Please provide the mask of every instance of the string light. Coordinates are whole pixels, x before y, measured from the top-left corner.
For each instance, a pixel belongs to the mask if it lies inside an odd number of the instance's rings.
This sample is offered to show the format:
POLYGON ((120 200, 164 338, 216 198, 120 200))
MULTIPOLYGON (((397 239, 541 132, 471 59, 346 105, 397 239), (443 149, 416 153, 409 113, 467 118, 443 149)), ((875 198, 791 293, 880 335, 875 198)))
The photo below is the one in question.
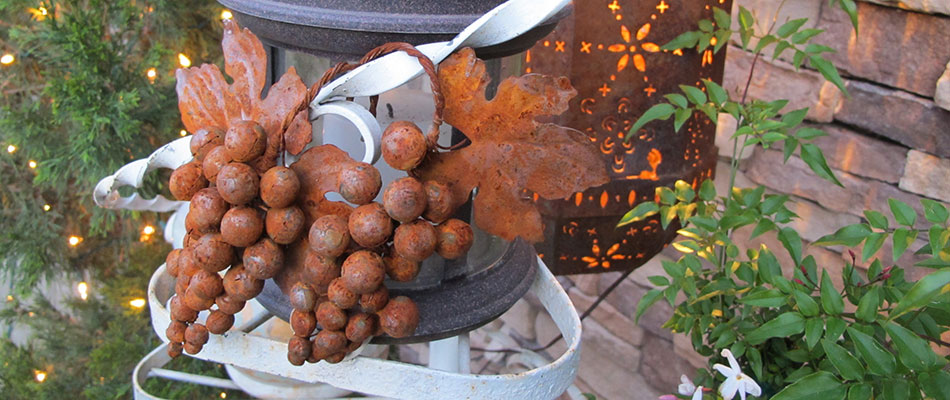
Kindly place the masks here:
POLYGON ((29 160, 28 165, 28 166, 30 169, 34 169, 37 168, 37 162, 34 160, 29 160))
POLYGON ((38 383, 42 383, 46 380, 47 376, 47 373, 43 371, 38 370, 34 370, 34 378, 38 383))
POLYGON ((17 151, 17 147, 15 145, 11 144, 7 146, 7 152, 11 154, 17 151))
POLYGON ((152 235, 156 232, 155 227, 154 227, 150 225, 146 225, 143 229, 141 234, 140 237, 140 242, 145 242, 150 240, 152 235))
POLYGON ((233 18, 233 15, 231 11, 226 9, 222 11, 220 16, 222 20, 228 20, 233 18))
POLYGON ((28 10, 33 16, 36 20, 41 21, 45 19, 48 16, 49 12, 47 8, 42 6, 41 6, 37 8, 28 8, 28 10))
POLYGON ((44 204, 43 209, 45 211, 50 211, 51 207, 51 205, 49 204, 44 204))
POLYGON ((146 75, 150 82, 154 82, 157 76, 157 72, 156 68, 152 67, 147 70, 146 75))
POLYGON ((227 393, 223 392, 220 393, 220 398, 223 399, 227 398, 227 393))
POLYGON ((84 238, 77 236, 73 235, 68 237, 67 241, 70 246, 74 247, 81 243, 83 239, 84 238))
POLYGON ((191 65, 191 61, 187 56, 182 53, 179 53, 178 56, 179 64, 184 68, 190 67, 191 65))
POLYGON ((181 131, 180 129, 180 136, 184 137, 187 136, 188 132, 186 130, 182 129, 181 131))
POLYGON ((88 297, 88 285, 86 282, 82 281, 77 284, 77 291, 79 292, 80 298, 85 301, 88 297))
POLYGON ((0 64, 5 65, 10 65, 15 62, 15 56, 9 53, 6 53, 1 56, 0 57, 0 64))
POLYGON ((146 305, 146 300, 143 298, 138 298, 131 300, 129 303, 132 307, 137 308, 142 308, 146 305))

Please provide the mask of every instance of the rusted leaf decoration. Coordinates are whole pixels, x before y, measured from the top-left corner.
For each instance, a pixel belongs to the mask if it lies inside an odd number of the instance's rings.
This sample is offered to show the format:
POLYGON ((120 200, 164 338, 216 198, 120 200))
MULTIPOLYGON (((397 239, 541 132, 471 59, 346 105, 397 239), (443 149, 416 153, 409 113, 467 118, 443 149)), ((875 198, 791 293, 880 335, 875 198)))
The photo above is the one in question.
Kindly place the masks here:
POLYGON ((297 161, 290 166, 299 178, 301 184, 297 204, 307 216, 307 227, 320 217, 325 215, 332 214, 340 215, 345 217, 349 215, 353 208, 346 203, 327 200, 325 196, 329 192, 337 192, 340 185, 340 171, 360 162, 351 159, 347 153, 333 145, 320 145, 312 148, 303 153, 297 161))
POLYGON ((444 120, 464 133, 472 141, 471 145, 459 150, 433 154, 415 173, 422 178, 436 180, 451 185, 455 199, 467 198, 474 188, 479 188, 474 201, 474 220, 481 229, 508 240, 520 237, 537 243, 544 239, 541 217, 532 199, 534 194, 547 199, 561 199, 579 191, 606 183, 608 175, 597 149, 581 132, 553 124, 536 122, 537 117, 557 115, 567 110, 569 100, 577 94, 567 79, 534 74, 508 78, 499 85, 496 97, 489 102, 484 96, 488 79, 483 62, 475 57, 473 50, 465 48, 441 63, 439 69, 439 79, 445 99, 444 120))
POLYGON ((185 127, 191 134, 203 129, 227 129, 234 120, 254 120, 262 126, 267 134, 267 147, 264 155, 252 165, 261 173, 276 164, 276 157, 284 147, 292 154, 299 154, 311 140, 311 128, 304 105, 307 101, 307 88, 292 66, 269 90, 266 98, 260 98, 266 81, 266 53, 259 39, 247 29, 241 29, 234 20, 225 20, 222 44, 225 61, 225 71, 234 81, 230 86, 218 68, 209 64, 178 70, 176 74, 180 110, 185 127))

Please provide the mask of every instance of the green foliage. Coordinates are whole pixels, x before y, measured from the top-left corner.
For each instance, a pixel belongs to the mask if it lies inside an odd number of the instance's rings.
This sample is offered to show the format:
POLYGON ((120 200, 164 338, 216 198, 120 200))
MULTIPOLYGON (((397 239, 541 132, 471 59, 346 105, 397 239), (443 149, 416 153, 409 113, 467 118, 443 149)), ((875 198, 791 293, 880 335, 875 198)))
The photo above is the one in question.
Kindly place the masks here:
MULTIPOLYGON (((0 269, 22 295, 43 278, 53 278, 63 273, 77 273, 93 264, 115 258, 136 237, 142 221, 153 216, 99 209, 92 203, 91 192, 97 181, 133 159, 144 157, 156 147, 176 137, 181 126, 176 103, 174 76, 179 50, 196 59, 219 59, 220 25, 215 21, 221 8, 213 1, 192 2, 183 0, 146 3, 136 1, 66 0, 45 3, 32 0, 0 0, 0 45, 17 59, 12 65, 4 66, 0 86, 5 91, 0 101, 0 144, 16 146, 17 152, 0 154, 0 200, 5 214, 0 219, 0 269), (65 239, 72 234, 85 238, 82 247, 70 248, 65 239), (152 82, 145 73, 155 67, 157 77, 152 82), (33 7, 43 7, 47 15, 31 11, 33 7), (27 167, 30 160, 36 160, 36 169, 27 167)), ((153 194, 161 190, 157 177, 152 176, 144 193, 153 194)))
MULTIPOLYGON (((146 309, 134 309, 128 304, 131 299, 144 297, 148 281, 155 266, 161 263, 169 246, 162 244, 141 244, 130 251, 130 266, 105 279, 98 280, 102 286, 92 286, 90 297, 85 301, 75 298, 56 305, 40 294, 8 302, 0 314, 0 321, 30 330, 33 334, 23 347, 14 346, 8 339, 0 339, 0 360, 5 361, 0 368, 0 393, 4 399, 60 399, 67 393, 90 399, 117 398, 131 398, 131 371, 142 357, 162 343, 154 333, 146 309), (46 380, 41 383, 34 381, 34 370, 47 372, 46 380)), ((221 390, 150 378, 145 388, 152 394, 170 398, 208 398, 219 395, 221 390)), ((188 357, 182 357, 166 367, 211 376, 226 377, 222 369, 188 357)), ((235 392, 228 395, 231 399, 242 394, 235 392)))
MULTIPOLYGON (((154 214, 101 210, 91 202, 93 185, 122 165, 145 155, 177 136, 181 126, 176 102, 174 74, 180 51, 194 60, 220 61, 220 5, 213 0, 144 2, 133 0, 0 0, 0 51, 14 55, 16 61, 0 68, 0 143, 4 149, 13 144, 15 152, 0 152, 0 269, 6 282, 14 283, 14 301, 3 302, 0 318, 7 328, 12 324, 31 333, 27 342, 14 344, 7 337, 0 338, 0 399, 131 398, 131 370, 142 357, 161 343, 153 332, 146 311, 130 308, 129 299, 144 297, 151 271, 163 261, 167 247, 138 239, 144 224, 159 225, 154 214), (89 281, 93 290, 87 301, 68 299, 53 303, 42 294, 43 283, 73 285, 80 280, 89 281), (78 246, 69 246, 66 239, 70 234, 84 238, 78 246), (48 372, 45 382, 34 381, 34 370, 48 372), (153 67, 157 74, 153 81, 145 74, 153 67), (29 168, 29 160, 36 160, 36 168, 29 168)), ((165 397, 210 398, 221 391, 152 379, 146 384, 152 393, 165 397)), ((177 360, 169 367, 224 377, 221 368, 191 359, 177 360)), ((147 177, 146 195, 163 192, 158 174, 147 177)))
MULTIPOLYGON (((657 202, 640 204, 623 218, 621 225, 658 213, 664 228, 676 218, 683 226, 673 247, 683 254, 678 260, 661 263, 666 274, 649 278, 656 288, 648 292, 637 307, 637 317, 658 301, 667 301, 675 310, 664 327, 689 336, 697 353, 710 357, 710 366, 724 361, 718 356, 724 348, 742 359, 743 368, 765 389, 765 396, 785 400, 793 399, 946 398, 950 385, 948 358, 936 355, 931 344, 949 345, 939 339, 950 327, 950 212, 944 204, 929 200, 922 201, 926 222, 919 221, 913 207, 896 199, 889 200, 889 211, 865 211, 866 222, 850 225, 818 240, 814 245, 861 247, 861 259, 871 263, 865 273, 856 268, 857 254, 838 272, 806 255, 800 234, 788 224, 798 217, 786 205, 789 196, 766 194, 765 187, 737 188, 734 183, 737 161, 750 147, 781 147, 786 161, 796 152, 816 175, 840 187, 822 152, 811 141, 825 134, 817 129, 800 127, 809 110, 785 110, 788 100, 767 101, 732 98, 719 84, 704 80, 701 86, 682 86, 679 93, 665 94, 666 102, 655 105, 633 124, 632 134, 650 122, 672 118, 677 131, 688 118, 705 116, 716 123, 718 114, 729 114, 738 121, 734 139, 732 173, 726 193, 718 193, 710 180, 696 188, 684 182, 656 190, 657 202), (927 239, 927 245, 915 252, 925 258, 918 265, 936 270, 915 282, 906 280, 902 267, 885 265, 903 255, 918 237, 927 239), (758 248, 741 251, 731 238, 735 229, 752 226, 752 238, 769 232, 777 237, 783 249, 758 248), (894 250, 893 260, 875 259, 876 252, 889 242, 894 250), (842 277, 836 288, 832 276, 842 277)), ((740 6, 737 27, 715 11, 715 21, 699 21, 699 30, 684 33, 663 47, 669 50, 694 47, 700 51, 708 49, 710 37, 736 38, 740 46, 758 56, 769 46, 774 46, 773 59, 789 51, 797 68, 806 61, 844 92, 845 87, 835 67, 820 55, 832 49, 809 42, 822 31, 808 28, 806 19, 783 21, 762 34, 756 33, 756 17, 740 6)), ((697 385, 716 388, 723 380, 709 369, 697 379, 697 385)), ((853 0, 831 0, 850 14, 856 27, 856 7, 853 0)))

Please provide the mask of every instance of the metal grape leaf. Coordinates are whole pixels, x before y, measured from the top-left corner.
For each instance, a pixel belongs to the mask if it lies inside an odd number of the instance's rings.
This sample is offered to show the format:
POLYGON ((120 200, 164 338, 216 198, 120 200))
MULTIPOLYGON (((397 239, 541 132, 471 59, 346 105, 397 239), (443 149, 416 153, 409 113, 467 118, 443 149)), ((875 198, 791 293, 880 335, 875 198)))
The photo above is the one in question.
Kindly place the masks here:
POLYGON ((473 202, 475 223, 483 230, 510 241, 519 236, 534 243, 544 240, 541 216, 533 201, 535 195, 548 199, 561 199, 580 191, 609 182, 607 172, 597 149, 584 134, 571 128, 535 121, 539 117, 558 115, 567 110, 569 101, 576 93, 567 78, 533 74, 508 78, 500 83, 494 100, 485 100, 485 90, 489 81, 483 61, 476 58, 472 49, 466 47, 439 64, 439 76, 442 92, 445 98, 444 120, 471 139, 471 145, 458 150, 432 154, 415 173, 424 180, 434 180, 449 184, 456 199, 466 199, 474 188, 479 188, 473 202))
POLYGON ((305 105, 307 101, 307 88, 292 66, 268 91, 267 97, 262 99, 261 94, 265 86, 267 60, 265 50, 256 36, 247 29, 241 29, 234 20, 225 20, 222 44, 225 61, 225 71, 233 80, 233 84, 228 84, 218 67, 207 64, 176 71, 177 90, 182 121, 188 131, 194 133, 201 129, 217 128, 225 131, 233 120, 254 120, 262 126, 267 134, 267 147, 263 156, 251 163, 261 174, 275 164, 277 156, 288 142, 287 150, 293 154, 298 154, 311 141, 311 129, 305 105))
POLYGON ((353 208, 348 203, 327 200, 325 196, 329 192, 337 192, 340 184, 340 172, 359 162, 349 157, 347 153, 333 145, 321 145, 309 149, 300 156, 300 158, 289 167, 297 174, 301 185, 298 197, 297 204, 306 215, 308 228, 317 219, 324 215, 333 214, 348 217, 353 208))

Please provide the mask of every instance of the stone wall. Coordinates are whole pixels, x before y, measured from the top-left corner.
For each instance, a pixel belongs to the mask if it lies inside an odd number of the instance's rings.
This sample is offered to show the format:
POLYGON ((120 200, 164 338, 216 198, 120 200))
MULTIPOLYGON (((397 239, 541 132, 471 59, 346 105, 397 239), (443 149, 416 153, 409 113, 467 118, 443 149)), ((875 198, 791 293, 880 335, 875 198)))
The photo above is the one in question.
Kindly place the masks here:
MULTIPOLYGON (((861 220, 863 209, 887 211, 887 198, 894 197, 913 205, 920 212, 921 197, 950 203, 950 33, 950 2, 943 0, 894 1, 878 0, 859 2, 860 35, 855 36, 846 14, 823 0, 788 0, 779 19, 808 17, 812 26, 827 30, 818 41, 839 51, 830 57, 839 67, 851 96, 845 96, 813 70, 795 71, 789 60, 758 60, 749 95, 763 100, 790 98, 789 109, 811 107, 807 123, 829 133, 817 141, 845 188, 835 187, 815 176, 797 156, 783 166, 780 151, 758 149, 743 159, 737 183, 741 186, 764 184, 771 192, 791 194, 802 220, 795 224, 807 242, 861 220)), ((660 394, 674 392, 681 374, 693 375, 694 369, 705 365, 707 360, 692 351, 688 340, 661 328, 672 309, 661 301, 636 324, 631 320, 639 299, 652 286, 646 277, 664 274, 659 260, 678 257, 670 248, 627 278, 585 322, 581 365, 576 383, 581 390, 605 399, 654 399, 660 394)), ((518 345, 528 348, 546 344, 558 334, 554 324, 532 299, 523 300, 493 325, 507 336, 503 338, 475 333, 472 346, 490 348, 518 345)), ((562 282, 580 312, 585 310, 620 274, 616 273, 563 277, 562 282)), ((725 86, 735 94, 743 87, 754 57, 734 46, 728 49, 725 86)), ((808 252, 839 281, 847 249, 810 246, 808 252)), ((737 4, 755 11, 762 20, 770 19, 778 2, 770 0, 737 0, 737 4)), ((481 369, 496 364, 495 370, 504 370, 507 360, 501 353, 472 353, 481 369)), ((739 231, 735 241, 751 247, 763 242, 773 248, 782 248, 775 237, 764 236, 748 241, 749 232, 739 231)), ((718 176, 729 176, 724 150, 718 176)), ((906 267, 914 263, 913 255, 906 255, 898 262, 906 267)), ((565 347, 561 342, 548 352, 556 358, 565 347)), ((913 269, 909 275, 916 278, 927 271, 913 269)), ((888 244, 879 252, 890 260, 888 244)), ((722 128, 720 133, 726 137, 732 133, 722 128)))

